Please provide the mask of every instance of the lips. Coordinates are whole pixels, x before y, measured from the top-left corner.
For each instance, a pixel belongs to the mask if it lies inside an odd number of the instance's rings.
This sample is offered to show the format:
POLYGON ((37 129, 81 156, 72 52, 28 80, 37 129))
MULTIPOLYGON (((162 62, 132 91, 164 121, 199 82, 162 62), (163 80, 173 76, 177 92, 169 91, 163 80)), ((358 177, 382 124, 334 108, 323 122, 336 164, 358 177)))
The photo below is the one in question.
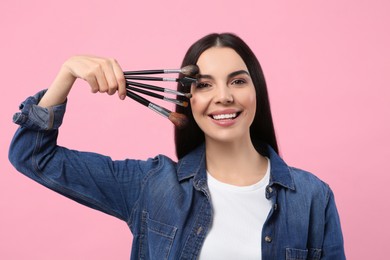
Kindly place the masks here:
POLYGON ((212 115, 212 118, 215 120, 233 119, 237 117, 237 113, 232 113, 230 114, 224 114, 216 115, 212 115))
POLYGON ((225 111, 227 112, 223 112, 213 113, 209 115, 212 119, 217 120, 232 120, 238 117, 241 112, 237 111, 231 112, 233 111, 225 111))

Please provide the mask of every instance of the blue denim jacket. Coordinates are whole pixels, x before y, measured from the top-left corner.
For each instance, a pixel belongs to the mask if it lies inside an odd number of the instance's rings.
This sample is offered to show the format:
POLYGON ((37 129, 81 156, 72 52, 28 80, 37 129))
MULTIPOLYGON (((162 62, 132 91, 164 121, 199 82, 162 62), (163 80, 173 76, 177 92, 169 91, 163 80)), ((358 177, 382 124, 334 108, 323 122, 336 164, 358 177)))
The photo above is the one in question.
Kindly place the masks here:
MULTIPOLYGON (((107 213, 125 221, 134 236, 130 259, 197 259, 213 218, 212 207, 208 190, 205 163, 205 149, 203 144, 176 163, 164 155, 146 160, 128 160, 114 161, 108 157, 93 153, 70 150, 56 144, 58 132, 65 111, 66 103, 48 109, 35 106, 44 92, 27 99, 20 107, 21 111, 14 116, 14 122, 20 125, 11 143, 9 157, 16 169, 34 180, 51 189, 87 206, 107 213)), ((265 147, 265 155, 270 158, 271 166, 270 182, 266 190, 266 198, 272 201, 273 206, 263 227, 262 234, 262 259, 327 259, 332 260, 345 259, 342 234, 338 215, 333 194, 329 186, 310 173, 289 166, 269 147, 265 147)))

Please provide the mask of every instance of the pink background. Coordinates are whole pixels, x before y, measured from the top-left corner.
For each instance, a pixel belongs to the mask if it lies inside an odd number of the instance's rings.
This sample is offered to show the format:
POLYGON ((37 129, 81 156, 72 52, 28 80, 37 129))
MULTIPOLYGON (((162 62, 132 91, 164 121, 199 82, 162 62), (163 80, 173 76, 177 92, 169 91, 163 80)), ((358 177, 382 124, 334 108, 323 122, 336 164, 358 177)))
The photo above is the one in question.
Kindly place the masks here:
MULTIPOLYGON (((0 4, 1 54, 0 70, 2 81, 0 120, 0 259, 128 259, 132 237, 125 223, 114 218, 75 203, 42 187, 15 171, 7 160, 7 150, 16 126, 10 121, 21 100, 50 84, 64 60, 75 54, 92 54, 116 58, 125 69, 177 68, 188 46, 202 36, 211 32, 233 32, 245 39, 259 57, 267 79, 278 138, 283 157, 289 164, 311 171, 331 185, 335 193, 344 232, 346 252, 349 259, 383 259, 388 245, 390 209, 388 185, 390 170, 389 162, 390 101, 390 17, 390 2, 386 0, 276 1, 255 0, 227 1, 165 1, 82 1, 78 0, 58 1, 41 0, 33 1, 2 0, 0 4)), ((170 122, 129 99, 121 103, 118 98, 100 94, 92 95, 84 82, 78 81, 69 98, 68 112, 64 121, 59 142, 67 147, 104 153, 118 160, 128 157, 145 158, 161 153, 174 157, 173 130, 170 122)))

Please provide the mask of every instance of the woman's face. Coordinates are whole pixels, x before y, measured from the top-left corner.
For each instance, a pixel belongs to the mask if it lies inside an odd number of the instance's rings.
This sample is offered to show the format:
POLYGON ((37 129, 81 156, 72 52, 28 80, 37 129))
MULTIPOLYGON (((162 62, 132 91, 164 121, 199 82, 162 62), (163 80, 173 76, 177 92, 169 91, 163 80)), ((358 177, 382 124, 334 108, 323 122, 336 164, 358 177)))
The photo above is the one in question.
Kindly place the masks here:
POLYGON ((243 140, 243 138, 250 138, 249 128, 253 121, 256 111, 256 94, 255 89, 247 68, 243 60, 233 49, 225 47, 213 47, 203 52, 199 58, 197 64, 200 70, 200 75, 198 80, 198 84, 191 87, 192 98, 190 98, 193 116, 195 120, 204 133, 206 140, 211 139, 224 142, 230 142, 243 140))

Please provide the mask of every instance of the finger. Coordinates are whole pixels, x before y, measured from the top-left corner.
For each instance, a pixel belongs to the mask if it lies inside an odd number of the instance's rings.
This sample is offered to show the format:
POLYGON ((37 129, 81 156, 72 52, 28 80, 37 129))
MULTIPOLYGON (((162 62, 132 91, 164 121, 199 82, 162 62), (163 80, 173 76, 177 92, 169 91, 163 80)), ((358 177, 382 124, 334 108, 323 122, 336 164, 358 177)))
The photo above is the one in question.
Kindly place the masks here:
POLYGON ((101 94, 102 93, 108 92, 108 85, 104 70, 103 66, 101 62, 100 62, 93 64, 93 74, 95 75, 98 86, 98 90, 101 94))
POLYGON ((89 58, 79 57, 78 56, 74 57, 77 62, 75 62, 76 65, 72 67, 71 65, 72 70, 76 77, 78 77, 84 80, 90 85, 91 91, 93 93, 97 93, 99 90, 99 85, 94 71, 95 69, 95 63, 89 58))
POLYGON ((118 90, 118 86, 119 84, 117 80, 116 75, 114 71, 114 67, 116 63, 116 62, 114 59, 104 60, 104 69, 105 77, 107 81, 108 85, 108 92, 106 92, 110 95, 112 95, 118 90))
POLYGON ((116 80, 118 84, 118 95, 121 100, 124 100, 126 97, 126 81, 124 76, 123 71, 119 64, 116 60, 114 60, 113 67, 114 72, 116 77, 116 80))
POLYGON ((97 80, 95 76, 91 74, 92 75, 88 75, 85 79, 87 81, 91 88, 91 92, 94 93, 100 92, 99 91, 99 85, 97 80))

